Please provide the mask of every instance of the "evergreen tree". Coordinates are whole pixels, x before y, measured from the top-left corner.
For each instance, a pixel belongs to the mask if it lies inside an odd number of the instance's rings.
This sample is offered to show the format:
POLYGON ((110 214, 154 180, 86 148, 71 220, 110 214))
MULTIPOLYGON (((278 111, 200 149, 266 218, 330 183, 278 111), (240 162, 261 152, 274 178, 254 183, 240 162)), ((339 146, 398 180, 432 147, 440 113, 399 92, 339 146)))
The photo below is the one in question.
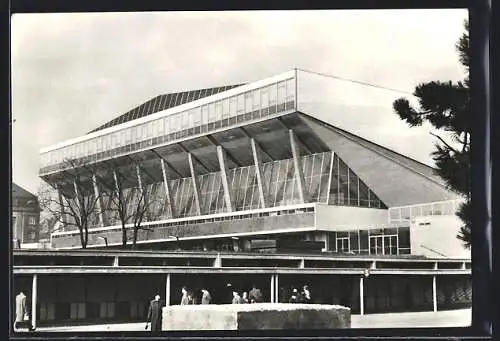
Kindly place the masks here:
POLYGON ((468 21, 464 23, 465 31, 456 44, 460 62, 463 66, 466 74, 464 80, 456 83, 450 81, 446 82, 436 81, 420 84, 415 89, 413 94, 418 100, 419 109, 412 107, 407 99, 403 98, 398 99, 392 104, 397 115, 411 127, 422 125, 424 122, 428 122, 434 127, 442 132, 440 135, 430 133, 436 137, 435 150, 431 153, 436 165, 436 173, 445 180, 448 188, 461 195, 466 199, 458 210, 457 215, 463 222, 457 237, 462 240, 466 248, 470 248, 471 242, 470 234, 471 228, 471 217, 472 211, 470 198, 471 194, 470 167, 470 128, 469 119, 471 110, 470 105, 469 70, 470 55, 468 29, 468 21))

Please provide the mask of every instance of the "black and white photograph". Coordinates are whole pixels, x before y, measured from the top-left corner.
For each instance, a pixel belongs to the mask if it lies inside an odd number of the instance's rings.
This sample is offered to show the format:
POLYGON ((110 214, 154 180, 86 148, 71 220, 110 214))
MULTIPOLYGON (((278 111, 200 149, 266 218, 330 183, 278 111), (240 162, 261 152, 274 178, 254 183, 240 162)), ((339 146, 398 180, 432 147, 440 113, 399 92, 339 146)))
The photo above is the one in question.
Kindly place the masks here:
POLYGON ((45 13, 15 13, 11 18, 11 121, 12 147, 11 218, 11 334, 42 336, 56 331, 67 337, 80 332, 140 332, 146 336, 181 331, 320 330, 380 328, 427 328, 470 327, 472 314, 470 104, 469 12, 465 9, 382 9, 374 10, 284 10, 45 13))

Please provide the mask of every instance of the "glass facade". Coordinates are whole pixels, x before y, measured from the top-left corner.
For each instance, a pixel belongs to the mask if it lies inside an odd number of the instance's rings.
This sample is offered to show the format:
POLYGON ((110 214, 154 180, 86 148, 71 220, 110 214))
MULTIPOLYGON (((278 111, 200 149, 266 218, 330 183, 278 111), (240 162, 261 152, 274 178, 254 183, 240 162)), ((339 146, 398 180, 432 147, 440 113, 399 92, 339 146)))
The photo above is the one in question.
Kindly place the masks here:
POLYGON ((328 232, 328 248, 329 252, 372 255, 403 255, 410 254, 410 228, 406 226, 404 227, 399 227, 379 229, 363 229, 351 231, 344 231, 328 232))
MULTIPOLYGON (((331 152, 306 155, 301 157, 301 162, 304 178, 304 185, 308 195, 310 203, 378 208, 387 208, 377 197, 339 157, 331 152), (369 198, 361 201, 362 197, 369 198)), ((175 215, 173 215, 167 200, 165 185, 162 181, 158 181, 143 185, 146 192, 146 200, 148 209, 143 221, 152 221, 212 214, 228 212, 224 196, 224 191, 221 172, 212 172, 196 176, 200 206, 199 212, 195 195, 193 179, 189 177, 168 180, 171 199, 174 205, 175 215)), ((296 179, 293 158, 262 163, 261 168, 266 207, 274 207, 301 204, 299 189, 296 179)), ((242 211, 263 208, 260 198, 255 165, 227 170, 227 177, 233 211, 242 211)), ((102 202, 104 210, 103 218, 106 225, 112 226, 120 224, 116 211, 115 202, 104 195, 102 202)), ((131 187, 122 189, 128 207, 127 212, 135 212, 141 198, 139 186, 136 184, 131 187)), ((93 191, 88 190, 83 197, 93 199, 93 191)), ((97 224, 97 213, 93 219, 93 223, 97 224)), ((73 199, 72 204, 77 204, 73 199)))
POLYGON ((445 215, 454 215, 458 208, 462 200, 458 199, 459 200, 453 200, 413 205, 406 206, 394 207, 389 208, 389 221, 394 223, 401 222, 408 222, 412 221, 415 217, 429 216, 438 215, 436 216, 445 215))
POLYGON ((109 133, 41 154, 40 174, 60 170, 65 159, 76 159, 83 163, 95 162, 108 158, 131 153, 142 149, 176 141, 187 137, 209 132, 226 127, 295 109, 295 77, 236 95, 225 98, 190 109, 169 115, 150 121, 109 133))

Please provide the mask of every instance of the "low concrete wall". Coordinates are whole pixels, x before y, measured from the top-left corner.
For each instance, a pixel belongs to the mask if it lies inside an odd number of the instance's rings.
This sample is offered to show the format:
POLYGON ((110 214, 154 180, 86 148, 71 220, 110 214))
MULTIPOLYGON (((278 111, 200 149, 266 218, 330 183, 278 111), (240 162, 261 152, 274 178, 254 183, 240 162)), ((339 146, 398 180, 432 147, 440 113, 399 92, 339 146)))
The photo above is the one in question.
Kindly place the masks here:
POLYGON ((193 305, 163 307, 163 314, 162 330, 247 330, 270 329, 320 329, 351 328, 351 316, 350 309, 346 307, 335 305, 264 303, 259 304, 193 305))

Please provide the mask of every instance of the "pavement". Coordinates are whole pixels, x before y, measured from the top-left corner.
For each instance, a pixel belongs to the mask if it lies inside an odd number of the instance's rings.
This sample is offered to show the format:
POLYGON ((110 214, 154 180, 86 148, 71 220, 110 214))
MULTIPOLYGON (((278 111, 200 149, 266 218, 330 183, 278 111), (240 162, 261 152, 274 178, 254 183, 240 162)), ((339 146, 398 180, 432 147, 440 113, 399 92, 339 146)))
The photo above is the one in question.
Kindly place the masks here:
MULTIPOLYGON (((377 314, 355 315, 351 315, 351 328, 423 328, 446 327, 466 327, 471 325, 471 309, 462 309, 460 310, 455 310, 435 312, 419 312, 397 313, 377 314)), ((108 331, 113 332, 144 331, 145 321, 138 323, 128 323, 97 325, 73 326, 45 327, 37 328, 36 332, 104 332, 108 331)))

